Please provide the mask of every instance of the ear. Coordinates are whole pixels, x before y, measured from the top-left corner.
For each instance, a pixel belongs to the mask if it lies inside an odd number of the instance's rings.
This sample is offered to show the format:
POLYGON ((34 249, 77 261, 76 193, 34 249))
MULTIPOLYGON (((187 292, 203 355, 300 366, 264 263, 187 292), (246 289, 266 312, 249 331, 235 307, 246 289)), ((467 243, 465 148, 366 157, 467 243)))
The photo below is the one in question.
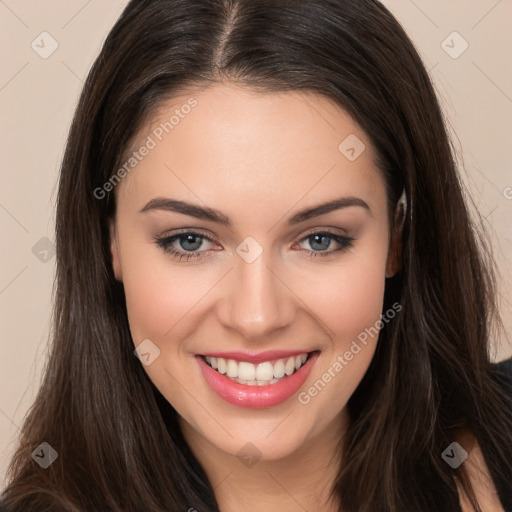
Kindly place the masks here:
POLYGON ((402 234, 405 217, 405 211, 403 203, 399 202, 396 207, 394 219, 393 231, 390 238, 390 243, 388 251, 388 256, 386 266, 386 278, 391 278, 401 270, 403 265, 402 254, 403 245, 402 242, 402 234))
POLYGON ((119 251, 119 245, 117 235, 117 231, 115 221, 113 218, 109 220, 110 246, 111 253, 112 259, 112 264, 115 277, 117 280, 122 282, 122 275, 120 258, 119 251))

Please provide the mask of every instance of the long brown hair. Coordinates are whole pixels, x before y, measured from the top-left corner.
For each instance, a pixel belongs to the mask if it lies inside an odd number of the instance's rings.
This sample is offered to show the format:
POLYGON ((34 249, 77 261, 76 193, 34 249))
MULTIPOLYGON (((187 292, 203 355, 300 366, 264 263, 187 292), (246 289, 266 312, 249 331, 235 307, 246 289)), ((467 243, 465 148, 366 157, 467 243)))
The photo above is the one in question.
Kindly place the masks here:
POLYGON ((181 435, 176 412, 152 384, 133 351, 122 284, 114 279, 109 248, 108 219, 116 213, 113 191, 101 200, 93 193, 116 172, 133 137, 162 102, 190 87, 203 87, 226 80, 266 92, 291 90, 313 92, 333 99, 361 125, 374 145, 387 186, 390 217, 404 187, 408 200, 403 236, 403 270, 386 283, 384 310, 397 300, 403 307, 401 314, 382 328, 377 350, 368 371, 347 405, 351 423, 339 447, 344 459, 331 494, 345 511, 438 512, 460 510, 456 481, 460 482, 479 511, 464 465, 453 471, 440 455, 462 429, 472 431, 481 446, 494 483, 504 504, 512 502, 508 486, 512 480, 512 419, 507 410, 506 395, 490 371, 489 341, 499 320, 496 304, 494 265, 487 241, 470 215, 442 115, 429 76, 406 33, 387 9, 376 0, 131 0, 109 34, 86 80, 69 134, 60 175, 56 221, 57 268, 51 352, 41 388, 24 423, 18 447, 9 468, 10 483, 3 496, 9 511, 51 511, 219 511, 210 482, 181 435), (30 456, 41 442, 48 442, 58 453, 58 460, 44 470, 30 456))

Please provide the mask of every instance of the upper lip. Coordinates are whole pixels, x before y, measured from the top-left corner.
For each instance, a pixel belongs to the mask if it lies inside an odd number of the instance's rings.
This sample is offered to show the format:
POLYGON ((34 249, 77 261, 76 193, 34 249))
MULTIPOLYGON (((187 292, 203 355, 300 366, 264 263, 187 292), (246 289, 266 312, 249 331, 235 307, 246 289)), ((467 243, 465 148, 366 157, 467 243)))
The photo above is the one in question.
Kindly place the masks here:
POLYGON ((285 351, 281 350, 270 350, 258 353, 238 351, 218 352, 208 352, 201 354, 203 356, 218 357, 226 359, 231 359, 254 363, 258 363, 295 356, 297 355, 310 353, 312 351, 304 350, 289 350, 285 351))

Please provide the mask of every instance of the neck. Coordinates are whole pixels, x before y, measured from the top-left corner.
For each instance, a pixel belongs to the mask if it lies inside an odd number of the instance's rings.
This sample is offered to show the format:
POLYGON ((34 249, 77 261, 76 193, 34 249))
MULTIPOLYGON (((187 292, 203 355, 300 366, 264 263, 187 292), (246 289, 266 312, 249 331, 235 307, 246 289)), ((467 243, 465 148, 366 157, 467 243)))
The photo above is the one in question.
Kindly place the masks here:
POLYGON ((256 454, 257 448, 249 444, 245 445, 248 457, 232 455, 219 449, 202 436, 180 417, 180 424, 185 438, 193 453, 205 471, 212 487, 221 512, 262 512, 291 512, 309 510, 321 512, 339 512, 339 504, 329 498, 329 493, 337 475, 340 462, 339 443, 345 429, 346 421, 346 414, 344 410, 340 415, 317 435, 308 439, 287 456, 276 460, 266 460, 264 454, 256 454))

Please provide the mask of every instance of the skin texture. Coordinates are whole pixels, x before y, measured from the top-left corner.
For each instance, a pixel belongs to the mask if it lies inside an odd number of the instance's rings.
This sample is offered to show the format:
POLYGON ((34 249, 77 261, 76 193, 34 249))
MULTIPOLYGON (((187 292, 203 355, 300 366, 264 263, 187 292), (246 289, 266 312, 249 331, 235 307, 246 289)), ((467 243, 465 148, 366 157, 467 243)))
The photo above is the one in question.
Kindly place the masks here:
POLYGON ((130 327, 135 346, 148 338, 160 349, 160 355, 145 369, 152 381, 179 414, 185 438, 208 475, 222 511, 294 510, 337 510, 326 498, 336 472, 335 448, 346 426, 345 405, 367 370, 375 350, 376 336, 368 338, 367 344, 308 404, 300 404, 296 395, 274 407, 259 409, 240 408, 227 403, 210 390, 201 373, 194 355, 210 351, 242 350, 256 352, 274 349, 320 350, 320 356, 301 390, 307 390, 346 351, 361 332, 375 325, 381 316, 386 275, 391 276, 399 269, 399 243, 388 225, 385 184, 373 161, 375 156, 368 137, 346 113, 325 97, 295 92, 264 94, 230 84, 219 84, 201 91, 190 91, 165 103, 142 131, 133 146, 138 149, 152 129, 193 96, 199 102, 116 187, 117 212, 111 230, 113 268, 117 279, 124 283, 130 327), (151 199, 172 198, 220 210, 232 220, 231 227, 170 211, 158 210, 139 212, 151 199), (340 209, 292 226, 286 223, 297 211, 345 196, 362 198, 372 211, 356 206, 340 209), (184 239, 172 242, 175 251, 199 253, 203 257, 180 261, 157 246, 154 240, 186 230, 212 238, 191 250, 184 239), (319 231, 354 237, 353 247, 327 256, 308 257, 311 253, 331 251, 340 247, 334 238, 319 249, 309 234, 319 231), (355 161, 349 161, 337 147, 350 134, 355 134, 367 147, 355 161), (248 235, 254 238, 264 251, 254 262, 248 264, 235 250, 248 235), (258 461, 248 466, 237 454, 243 447, 258 461))

